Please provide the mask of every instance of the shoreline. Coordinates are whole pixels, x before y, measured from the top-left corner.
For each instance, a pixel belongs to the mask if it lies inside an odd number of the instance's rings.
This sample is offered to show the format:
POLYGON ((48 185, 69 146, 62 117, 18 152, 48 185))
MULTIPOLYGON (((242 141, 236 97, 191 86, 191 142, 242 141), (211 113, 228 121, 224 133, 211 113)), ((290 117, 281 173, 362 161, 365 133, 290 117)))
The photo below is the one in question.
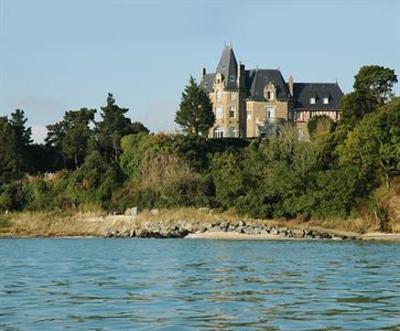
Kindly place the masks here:
MULTIPOLYGON (((244 241, 356 241, 379 242, 400 242, 400 234, 384 233, 368 233, 354 237, 356 238, 344 239, 337 237, 328 239, 302 238, 286 237, 277 235, 263 234, 248 234, 224 232, 205 232, 203 233, 191 233, 184 237, 177 238, 169 237, 158 238, 154 237, 135 237, 131 238, 122 236, 108 239, 165 239, 208 240, 244 241)), ((8 235, 0 234, 0 240, 21 239, 99 239, 107 239, 109 237, 92 235, 8 235)))
POLYGON ((213 213, 201 210, 191 209, 180 209, 176 210, 145 211, 136 216, 124 215, 108 215, 97 213, 22 213, 10 215, 6 226, 0 227, 0 239, 23 238, 63 238, 67 239, 96 238, 168 238, 220 240, 305 240, 363 241, 400 242, 400 233, 384 233, 377 231, 372 228, 364 233, 359 233, 340 228, 324 227, 323 223, 309 222, 250 219, 224 213, 213 213))

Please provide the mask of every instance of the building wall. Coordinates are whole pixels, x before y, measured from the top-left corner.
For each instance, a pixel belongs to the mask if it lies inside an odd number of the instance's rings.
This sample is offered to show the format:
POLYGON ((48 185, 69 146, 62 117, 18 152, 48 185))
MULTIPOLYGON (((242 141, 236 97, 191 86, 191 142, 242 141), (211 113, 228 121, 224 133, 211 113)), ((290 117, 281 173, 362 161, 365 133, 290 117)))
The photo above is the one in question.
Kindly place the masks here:
POLYGON ((250 100, 246 102, 246 106, 247 116, 246 114, 247 127, 246 136, 250 138, 252 137, 256 137, 259 135, 258 128, 257 124, 261 124, 265 123, 266 117, 266 107, 273 107, 275 110, 275 117, 281 119, 288 119, 288 101, 279 101, 275 100, 271 101, 254 101, 250 100))
POLYGON ((339 112, 335 110, 329 111, 323 110, 325 111, 314 111, 305 110, 303 111, 299 111, 295 112, 296 116, 295 117, 295 121, 298 122, 308 122, 312 117, 317 116, 322 116, 324 115, 329 117, 335 122, 340 119, 339 118, 339 112))
POLYGON ((209 137, 214 137, 214 130, 217 128, 222 128, 224 133, 223 132, 223 137, 239 137, 240 131, 240 123, 241 111, 240 107, 241 103, 240 96, 239 92, 235 91, 226 91, 222 84, 216 84, 213 92, 209 94, 211 101, 213 105, 213 110, 216 120, 214 127, 209 131, 209 137), (222 110, 222 112, 216 110, 218 109, 222 110), (233 110, 233 113, 230 111, 233 110))

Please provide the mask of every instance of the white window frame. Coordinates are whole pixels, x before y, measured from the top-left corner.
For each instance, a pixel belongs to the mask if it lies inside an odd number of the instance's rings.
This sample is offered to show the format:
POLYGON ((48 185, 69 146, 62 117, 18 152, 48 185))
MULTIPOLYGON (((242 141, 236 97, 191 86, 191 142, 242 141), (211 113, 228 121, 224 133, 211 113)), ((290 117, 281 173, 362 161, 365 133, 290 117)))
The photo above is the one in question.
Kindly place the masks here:
POLYGON ((224 136, 224 129, 222 127, 218 127, 214 129, 214 138, 223 138, 224 136))
POLYGON ((311 97, 310 100, 310 104, 315 104, 316 102, 316 98, 315 97, 311 97))
POLYGON ((224 115, 223 117, 224 113, 223 115, 223 110, 222 106, 217 106, 215 112, 216 119, 223 119, 224 115))
POLYGON ((236 128, 232 127, 231 126, 228 130, 228 137, 233 138, 235 138, 237 134, 237 132, 236 128))
POLYGON ((247 120, 251 120, 252 119, 252 115, 251 111, 247 111, 246 114, 247 120))
POLYGON ((231 100, 234 100, 232 101, 236 100, 237 96, 238 95, 234 92, 229 94, 231 95, 230 96, 231 100))
POLYGON ((323 103, 325 104, 329 104, 329 98, 328 97, 324 97, 323 99, 323 103))
POLYGON ((275 108, 273 107, 267 107, 266 110, 266 114, 265 112, 266 119, 268 119, 275 118, 276 112, 275 108))

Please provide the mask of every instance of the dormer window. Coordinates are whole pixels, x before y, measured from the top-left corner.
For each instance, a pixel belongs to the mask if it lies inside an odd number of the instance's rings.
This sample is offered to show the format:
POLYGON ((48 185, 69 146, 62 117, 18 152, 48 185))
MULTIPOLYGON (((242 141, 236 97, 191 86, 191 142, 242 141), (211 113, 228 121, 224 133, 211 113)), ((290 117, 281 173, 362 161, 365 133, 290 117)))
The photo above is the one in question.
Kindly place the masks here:
POLYGON ((219 84, 222 82, 222 76, 219 72, 216 76, 216 83, 219 84))
POLYGON ((315 104, 316 102, 316 98, 315 97, 311 97, 310 100, 310 104, 315 104))
POLYGON ((329 98, 328 97, 324 97, 323 99, 323 103, 325 104, 329 104, 329 98))
POLYGON ((264 88, 264 98, 268 101, 273 101, 275 98, 276 93, 276 89, 273 83, 269 82, 264 88))

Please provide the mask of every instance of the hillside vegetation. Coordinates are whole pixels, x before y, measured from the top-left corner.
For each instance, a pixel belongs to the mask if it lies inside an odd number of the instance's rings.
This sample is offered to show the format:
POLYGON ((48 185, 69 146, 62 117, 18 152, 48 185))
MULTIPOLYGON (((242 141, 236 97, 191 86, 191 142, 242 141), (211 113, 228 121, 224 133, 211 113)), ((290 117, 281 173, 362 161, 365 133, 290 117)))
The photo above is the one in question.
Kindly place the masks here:
MULTIPOLYGON (((309 126, 311 141, 298 140, 297 129, 290 123, 283 124, 278 134, 265 139, 207 139, 200 133, 210 126, 210 117, 201 130, 192 129, 188 123, 184 135, 151 134, 141 123, 133 122, 125 116, 127 109, 119 107, 110 93, 106 104, 101 110, 101 121, 95 122, 95 110, 83 109, 66 112, 62 121, 48 126, 49 133, 45 145, 32 144, 23 111, 17 110, 10 119, 0 117, 0 211, 104 211, 108 213, 123 213, 127 207, 175 209, 186 207, 205 207, 254 218, 306 221, 319 220, 333 226, 339 222, 356 222, 362 218, 371 229, 400 232, 400 98, 392 95, 392 87, 398 80, 393 70, 376 66, 364 66, 355 77, 354 91, 344 96, 341 105, 341 120, 336 124, 323 117, 314 117, 309 126)), ((191 98, 190 91, 199 87, 191 79, 190 90, 186 89, 183 98, 191 98)), ((183 102, 186 112, 190 103, 183 102)), ((184 122, 182 112, 178 121, 184 122)))

